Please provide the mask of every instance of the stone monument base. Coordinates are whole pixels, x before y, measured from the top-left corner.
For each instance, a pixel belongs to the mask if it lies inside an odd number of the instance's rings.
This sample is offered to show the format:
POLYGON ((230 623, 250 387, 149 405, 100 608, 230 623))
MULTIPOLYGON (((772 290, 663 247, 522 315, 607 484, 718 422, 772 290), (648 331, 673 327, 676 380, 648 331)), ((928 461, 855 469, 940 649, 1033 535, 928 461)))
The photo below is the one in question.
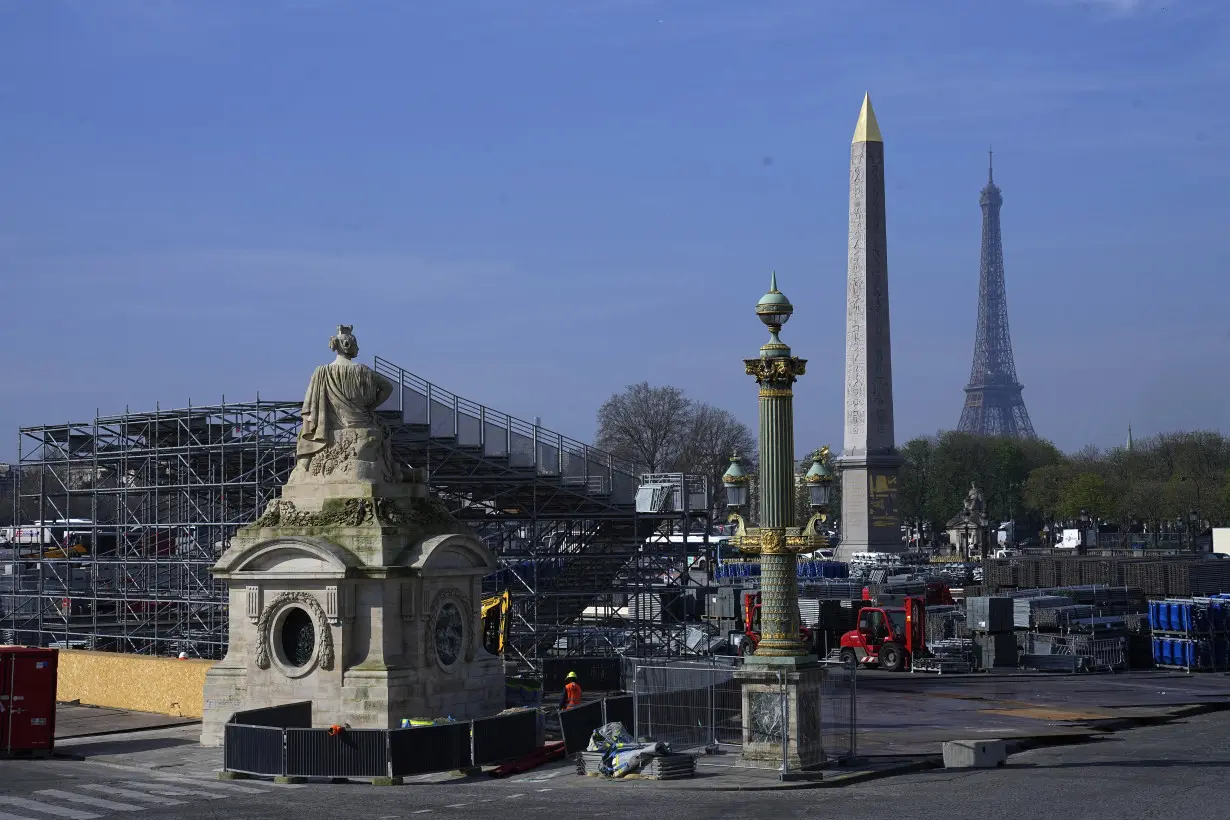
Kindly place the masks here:
POLYGON ((734 676, 742 685, 743 759, 751 762, 781 766, 784 752, 787 772, 819 769, 824 762, 821 722, 821 689, 827 671, 810 656, 799 658, 759 658, 753 655, 734 676))

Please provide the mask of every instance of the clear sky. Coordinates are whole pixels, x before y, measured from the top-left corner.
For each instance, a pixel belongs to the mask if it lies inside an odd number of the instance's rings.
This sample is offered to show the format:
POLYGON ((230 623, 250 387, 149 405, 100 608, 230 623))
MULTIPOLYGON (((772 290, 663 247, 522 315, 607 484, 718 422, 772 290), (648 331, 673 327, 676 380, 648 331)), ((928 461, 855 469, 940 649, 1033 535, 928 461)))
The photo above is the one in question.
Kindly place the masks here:
POLYGON ((797 311, 782 337, 811 362, 795 399, 799 448, 840 443, 849 142, 864 91, 870 91, 886 144, 890 285, 898 442, 957 424, 970 371, 976 315, 980 209, 989 143, 1002 190, 1005 263, 1015 361, 1036 430, 1066 449, 1121 444, 1130 421, 1137 436, 1170 429, 1230 428, 1230 205, 1230 2, 1208 1, 915 0, 863 3, 812 0, 0 0, 0 283, 7 342, 0 351, 0 460, 16 457, 17 426, 92 418, 93 413, 263 397, 299 399, 336 323, 354 323, 365 361, 376 353, 458 394, 586 440, 599 403, 629 382, 673 383, 755 425, 756 389, 740 363, 766 339, 752 312, 774 269, 797 311))

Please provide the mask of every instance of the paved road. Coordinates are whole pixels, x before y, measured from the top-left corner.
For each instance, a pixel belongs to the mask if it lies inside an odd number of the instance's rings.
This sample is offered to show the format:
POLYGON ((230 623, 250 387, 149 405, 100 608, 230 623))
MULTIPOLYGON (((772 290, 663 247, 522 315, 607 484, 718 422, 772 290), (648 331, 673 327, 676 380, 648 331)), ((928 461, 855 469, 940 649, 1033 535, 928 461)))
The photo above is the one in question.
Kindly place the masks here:
POLYGON ((1166 726, 1124 732, 1093 744, 1034 751, 1012 757, 1007 768, 987 771, 938 771, 902 776, 841 789, 762 793, 687 791, 642 781, 606 782, 561 773, 551 779, 530 775, 514 781, 476 781, 383 788, 361 785, 278 786, 264 782, 225 783, 88 762, 51 761, 0 762, 0 820, 87 820, 128 815, 150 818, 249 818, 253 820, 301 820, 306 817, 375 820, 455 820, 488 815, 503 820, 556 818, 654 816, 677 818, 858 816, 861 820, 939 820, 1000 816, 1023 820, 1053 820, 1058 817, 1122 820, 1218 815, 1216 807, 1230 805, 1230 713, 1218 713, 1166 726))

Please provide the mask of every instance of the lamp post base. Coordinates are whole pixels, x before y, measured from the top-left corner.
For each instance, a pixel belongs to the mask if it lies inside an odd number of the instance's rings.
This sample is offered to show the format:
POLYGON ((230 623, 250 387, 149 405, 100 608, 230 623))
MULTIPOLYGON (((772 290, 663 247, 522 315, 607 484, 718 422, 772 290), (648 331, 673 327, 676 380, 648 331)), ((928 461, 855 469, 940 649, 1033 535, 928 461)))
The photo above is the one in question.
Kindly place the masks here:
POLYGON ((813 656, 760 658, 752 655, 735 675, 742 688, 743 759, 750 762, 780 766, 784 772, 797 772, 818 769, 825 763, 821 727, 821 690, 827 671, 813 656))

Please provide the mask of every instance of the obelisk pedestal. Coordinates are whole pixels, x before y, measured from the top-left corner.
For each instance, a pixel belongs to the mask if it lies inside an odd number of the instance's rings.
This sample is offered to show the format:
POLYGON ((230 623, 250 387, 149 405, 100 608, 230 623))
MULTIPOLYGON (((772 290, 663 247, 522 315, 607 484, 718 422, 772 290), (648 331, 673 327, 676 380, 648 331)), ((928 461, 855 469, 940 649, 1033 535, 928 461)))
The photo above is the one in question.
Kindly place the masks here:
POLYGON ((901 552, 907 547, 901 538, 897 480, 901 460, 896 451, 892 383, 885 205, 884 146, 868 96, 862 106, 851 147, 849 202, 849 226, 844 441, 841 456, 835 461, 841 472, 842 502, 841 537, 838 560, 847 560, 856 552, 901 552))

